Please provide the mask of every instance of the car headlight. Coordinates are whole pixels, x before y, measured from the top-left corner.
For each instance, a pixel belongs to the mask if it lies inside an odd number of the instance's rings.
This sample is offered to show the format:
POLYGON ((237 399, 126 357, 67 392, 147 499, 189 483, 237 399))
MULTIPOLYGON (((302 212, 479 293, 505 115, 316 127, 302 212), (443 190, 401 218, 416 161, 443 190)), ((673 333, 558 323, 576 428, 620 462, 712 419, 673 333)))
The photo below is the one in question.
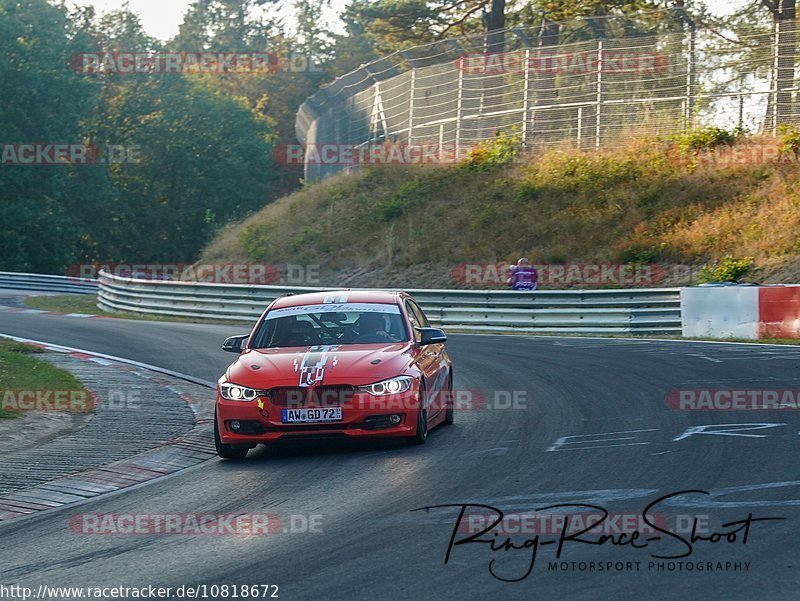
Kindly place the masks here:
POLYGON ((408 376, 401 376, 386 380, 369 385, 359 387, 359 390, 377 396, 402 393, 408 390, 412 386, 413 378, 408 376))
POLYGON ((220 385, 220 394, 224 399, 232 401, 252 401, 262 394, 262 391, 234 384, 229 382, 226 382, 220 385))

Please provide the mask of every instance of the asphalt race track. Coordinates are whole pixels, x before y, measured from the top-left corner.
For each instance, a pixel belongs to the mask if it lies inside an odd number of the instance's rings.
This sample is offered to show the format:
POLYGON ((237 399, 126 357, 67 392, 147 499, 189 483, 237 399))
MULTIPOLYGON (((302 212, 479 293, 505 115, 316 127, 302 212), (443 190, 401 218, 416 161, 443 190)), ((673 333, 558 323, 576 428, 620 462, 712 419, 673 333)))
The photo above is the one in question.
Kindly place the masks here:
MULTIPOLYGON (((800 389, 800 348, 680 342, 453 335, 448 345, 456 370, 456 389, 482 391, 488 407, 457 412, 455 427, 434 429, 426 445, 321 443, 252 451, 244 463, 213 460, 170 477, 64 509, 46 512, 0 527, 0 583, 28 586, 154 586, 278 584, 279 598, 288 600, 359 599, 445 600, 482 599, 797 599, 800 537, 799 411, 682 411, 667 406, 667 392, 674 389, 800 389), (651 557, 685 555, 689 546, 667 534, 643 547, 566 541, 555 564, 557 532, 540 532, 536 562, 529 576, 513 583, 498 579, 514 580, 524 575, 531 563, 531 543, 524 549, 500 548, 505 536, 498 536, 494 552, 488 543, 458 544, 444 563, 459 507, 412 511, 433 505, 476 503, 519 514, 562 503, 594 504, 614 515, 637 516, 657 498, 692 489, 710 493, 685 493, 650 510, 671 525, 699 518, 707 536, 737 529, 727 523, 766 517, 787 519, 751 523, 745 544, 743 531, 715 542, 696 540, 690 556, 670 560, 651 557), (92 535, 72 532, 67 522, 75 514, 275 512, 288 531, 269 535, 92 535), (304 518, 321 526, 305 533, 304 518)), ((243 328, 1 312, 0 332, 134 359, 214 381, 232 359, 218 348, 226 335, 240 333, 243 328)), ((517 547, 536 537, 536 532, 512 535, 517 547)))

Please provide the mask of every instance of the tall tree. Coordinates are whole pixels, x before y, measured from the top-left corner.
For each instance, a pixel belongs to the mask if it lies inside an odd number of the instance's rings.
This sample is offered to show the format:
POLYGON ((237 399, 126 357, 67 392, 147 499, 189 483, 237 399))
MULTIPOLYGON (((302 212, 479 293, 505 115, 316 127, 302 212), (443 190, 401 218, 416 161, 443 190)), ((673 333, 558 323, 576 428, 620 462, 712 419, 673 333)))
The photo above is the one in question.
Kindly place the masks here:
MULTIPOLYGON (((578 26, 581 30, 568 29, 561 31, 579 39, 607 37, 620 34, 636 34, 644 20, 652 28, 659 27, 659 21, 670 12, 659 0, 534 0, 530 3, 519 0, 354 0, 344 9, 343 20, 348 30, 356 31, 360 29, 380 56, 415 45, 423 44, 444 38, 483 33, 485 37, 484 51, 501 52, 505 49, 504 27, 539 26, 543 22, 561 22, 586 17, 578 26), (608 31, 609 23, 608 18, 613 16, 624 31, 608 31), (637 18, 642 11, 651 11, 650 17, 637 18), (627 22, 624 15, 631 15, 627 22)), ((544 35, 545 40, 553 40, 552 30, 544 35)))
POLYGON ((504 52, 505 48, 504 30, 506 23, 506 17, 505 13, 506 7, 506 0, 491 0, 491 7, 490 11, 484 13, 484 26, 486 33, 486 48, 487 52, 492 53, 504 52))
MULTIPOLYGON (((0 143, 9 145, 26 144, 78 144, 82 143, 81 122, 91 114, 95 88, 68 69, 68 59, 74 47, 70 38, 71 26, 66 10, 53 6, 44 0, 0 0, 0 52, 4 58, 0 63, 0 143)), ((0 204, 3 208, 3 218, 0 224, 0 269, 59 273, 77 255, 80 226, 80 212, 83 190, 76 186, 76 170, 64 165, 20 166, 0 164, 0 204)))
POLYGON ((194 0, 185 15, 178 34, 169 45, 171 49, 179 51, 205 51, 217 52, 262 51, 269 47, 273 36, 279 28, 276 20, 266 16, 266 7, 276 7, 278 0, 194 0))

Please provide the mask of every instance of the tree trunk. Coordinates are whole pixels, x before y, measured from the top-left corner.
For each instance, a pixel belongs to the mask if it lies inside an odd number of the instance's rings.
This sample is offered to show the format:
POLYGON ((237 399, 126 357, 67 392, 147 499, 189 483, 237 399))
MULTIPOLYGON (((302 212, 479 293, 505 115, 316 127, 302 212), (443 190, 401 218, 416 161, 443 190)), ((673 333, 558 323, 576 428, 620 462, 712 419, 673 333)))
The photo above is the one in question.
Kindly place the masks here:
POLYGON ((506 0, 492 0, 491 7, 491 11, 485 15, 486 43, 486 49, 488 53, 500 53, 505 51, 505 37, 504 33, 505 23, 505 10, 506 0))

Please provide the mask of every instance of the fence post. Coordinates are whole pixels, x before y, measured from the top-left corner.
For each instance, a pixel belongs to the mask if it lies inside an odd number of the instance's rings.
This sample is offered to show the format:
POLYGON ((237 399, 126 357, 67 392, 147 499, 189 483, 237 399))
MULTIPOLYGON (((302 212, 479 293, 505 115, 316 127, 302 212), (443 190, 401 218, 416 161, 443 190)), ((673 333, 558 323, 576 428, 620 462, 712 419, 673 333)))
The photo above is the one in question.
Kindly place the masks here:
POLYGON ((780 58, 780 52, 779 48, 781 35, 779 21, 775 18, 773 29, 774 29, 773 42, 773 61, 771 89, 772 109, 770 117, 771 121, 771 132, 773 136, 777 136, 778 116, 778 98, 779 86, 778 73, 780 58))
POLYGON ((580 150, 582 146, 582 139, 583 117, 583 107, 579 106, 577 109, 577 146, 580 150))
POLYGON ((599 149, 601 145, 602 113, 603 81, 603 72, 604 66, 603 57, 604 49, 603 40, 599 38, 597 50, 597 68, 596 91, 596 105, 595 128, 595 148, 599 149))
POLYGON ((522 114, 522 142, 523 146, 527 146, 528 129, 528 115, 530 107, 530 48, 526 48, 525 52, 524 71, 523 109, 522 114))
MULTIPOLYGON (((345 113, 347 116, 347 144, 354 144, 353 137, 353 124, 355 120, 355 112, 356 114, 355 105, 356 103, 354 95, 350 95, 348 99, 347 106, 345 113)), ((351 165, 347 164, 344 167, 344 173, 351 173, 351 165)))
POLYGON ((744 130, 743 119, 744 121, 744 95, 740 93, 739 98, 739 106, 738 123, 738 127, 740 132, 744 130))
POLYGON ((409 127, 408 136, 408 144, 410 148, 413 143, 414 112, 415 102, 415 91, 416 69, 412 67, 410 77, 410 95, 409 106, 408 129, 409 127))
POLYGON ((692 22, 689 29, 689 36, 687 42, 688 57, 687 62, 686 97, 684 104, 684 119, 687 127, 691 129, 694 111, 694 99, 696 91, 696 28, 692 22))
POLYGON ((464 67, 459 68, 458 76, 457 97, 456 117, 455 128, 456 128, 455 135, 455 150, 457 158, 460 158, 462 114, 463 98, 463 79, 464 67))

